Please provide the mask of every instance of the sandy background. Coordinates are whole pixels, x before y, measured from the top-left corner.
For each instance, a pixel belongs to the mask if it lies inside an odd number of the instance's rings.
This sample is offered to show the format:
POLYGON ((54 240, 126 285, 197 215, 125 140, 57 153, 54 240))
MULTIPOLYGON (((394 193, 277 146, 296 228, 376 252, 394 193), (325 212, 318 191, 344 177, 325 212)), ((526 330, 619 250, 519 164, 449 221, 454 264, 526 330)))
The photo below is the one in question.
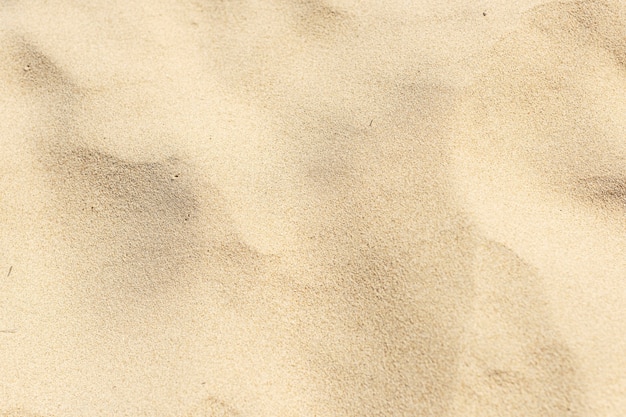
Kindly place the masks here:
POLYGON ((156 416, 208 417, 409 416, 623 416, 626 411, 626 140, 626 5, 616 1, 478 1, 268 0, 1 1, 0 10, 0 417, 156 416))

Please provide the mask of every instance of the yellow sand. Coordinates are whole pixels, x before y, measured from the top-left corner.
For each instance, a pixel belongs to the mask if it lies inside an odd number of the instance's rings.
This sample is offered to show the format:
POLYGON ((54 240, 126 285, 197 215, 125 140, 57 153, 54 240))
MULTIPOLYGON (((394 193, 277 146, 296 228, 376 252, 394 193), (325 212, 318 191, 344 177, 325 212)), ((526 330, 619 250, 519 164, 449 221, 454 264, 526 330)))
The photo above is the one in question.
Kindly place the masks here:
POLYGON ((10 0, 0 2, 0 417, 161 416, 165 417, 530 416, 623 416, 626 412, 626 37, 626 5, 617 1, 235 0, 140 0, 136 1, 10 0))

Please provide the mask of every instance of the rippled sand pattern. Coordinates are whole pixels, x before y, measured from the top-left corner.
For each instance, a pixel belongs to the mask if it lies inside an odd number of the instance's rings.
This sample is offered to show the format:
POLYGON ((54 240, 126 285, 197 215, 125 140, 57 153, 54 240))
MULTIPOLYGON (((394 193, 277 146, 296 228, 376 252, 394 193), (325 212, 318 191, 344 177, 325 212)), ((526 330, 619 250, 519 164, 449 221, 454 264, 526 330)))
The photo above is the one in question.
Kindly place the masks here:
POLYGON ((0 2, 0 417, 235 417, 404 417, 623 416, 626 409, 626 199, 626 6, 616 0, 439 2, 390 0, 152 0, 93 2, 66 0, 12 0, 0 2))

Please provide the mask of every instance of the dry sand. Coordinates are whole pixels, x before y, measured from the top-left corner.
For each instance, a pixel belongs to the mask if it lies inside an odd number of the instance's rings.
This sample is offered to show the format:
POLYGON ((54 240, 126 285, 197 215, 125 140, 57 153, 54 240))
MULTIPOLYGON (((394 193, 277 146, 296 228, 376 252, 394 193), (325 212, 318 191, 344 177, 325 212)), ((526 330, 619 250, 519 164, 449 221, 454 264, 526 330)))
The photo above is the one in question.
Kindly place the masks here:
POLYGON ((83 2, 68 0, 7 0, 0 3, 0 403, 1 417, 168 416, 195 417, 500 416, 623 416, 626 411, 626 109, 626 6, 616 1, 525 1, 171 0, 83 2))

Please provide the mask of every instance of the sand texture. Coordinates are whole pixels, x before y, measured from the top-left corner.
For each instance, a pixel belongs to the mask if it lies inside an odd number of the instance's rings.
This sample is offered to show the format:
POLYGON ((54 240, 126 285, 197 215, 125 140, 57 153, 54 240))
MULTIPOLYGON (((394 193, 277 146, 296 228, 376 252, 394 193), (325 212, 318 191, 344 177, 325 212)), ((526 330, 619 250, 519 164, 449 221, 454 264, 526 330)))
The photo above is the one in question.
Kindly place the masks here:
POLYGON ((0 0, 0 417, 623 417, 626 413, 626 3, 616 0, 541 1, 307 0, 0 0))

